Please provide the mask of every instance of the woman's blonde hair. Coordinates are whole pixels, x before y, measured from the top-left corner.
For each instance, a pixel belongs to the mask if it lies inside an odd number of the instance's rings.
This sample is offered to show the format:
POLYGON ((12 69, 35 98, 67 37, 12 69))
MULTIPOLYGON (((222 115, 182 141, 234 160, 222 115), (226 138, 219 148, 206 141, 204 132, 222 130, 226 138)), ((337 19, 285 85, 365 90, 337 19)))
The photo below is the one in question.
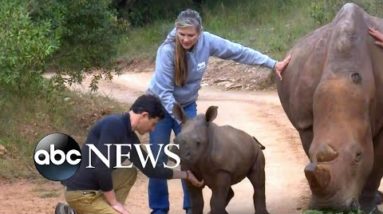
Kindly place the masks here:
MULTIPOLYGON (((180 87, 184 86, 187 78, 188 76, 188 71, 186 55, 186 51, 182 46, 177 35, 176 34, 175 49, 175 55, 174 59, 175 65, 175 84, 180 87)), ((188 9, 183 11, 178 15, 178 16, 175 22, 175 26, 177 30, 179 28, 190 27, 195 27, 199 34, 202 30, 202 21, 200 16, 198 12, 194 10, 188 9)))

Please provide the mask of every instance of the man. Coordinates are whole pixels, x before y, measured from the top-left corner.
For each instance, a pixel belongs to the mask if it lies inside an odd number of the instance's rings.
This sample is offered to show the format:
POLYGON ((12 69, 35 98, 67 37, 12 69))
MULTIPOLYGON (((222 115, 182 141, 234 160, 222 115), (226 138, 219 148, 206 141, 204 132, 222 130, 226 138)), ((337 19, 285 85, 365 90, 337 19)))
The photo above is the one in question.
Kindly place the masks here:
MULTIPOLYGON (((82 148, 82 162, 80 167, 74 176, 62 183, 66 186, 65 198, 69 206, 61 203, 56 206, 56 214, 65 214, 74 213, 73 209, 79 214, 131 214, 124 205, 127 196, 137 177, 137 171, 135 167, 113 169, 117 165, 116 146, 108 146, 105 144, 114 144, 112 145, 124 144, 121 154, 130 154, 129 160, 141 171, 149 177, 167 179, 185 179, 197 186, 202 186, 203 182, 198 181, 190 171, 184 171, 174 170, 162 167, 154 167, 149 163, 143 168, 134 145, 140 143, 135 131, 142 135, 153 130, 158 121, 164 117, 164 110, 159 99, 152 95, 141 95, 133 104, 129 112, 121 115, 110 115, 103 118, 97 122, 90 131, 85 144, 82 148), (106 157, 109 155, 110 166, 106 166, 104 162, 94 154, 89 157, 89 149, 94 146, 106 157), (90 165, 94 167, 86 167, 90 165)), ((147 153, 143 151, 145 158, 147 153)))

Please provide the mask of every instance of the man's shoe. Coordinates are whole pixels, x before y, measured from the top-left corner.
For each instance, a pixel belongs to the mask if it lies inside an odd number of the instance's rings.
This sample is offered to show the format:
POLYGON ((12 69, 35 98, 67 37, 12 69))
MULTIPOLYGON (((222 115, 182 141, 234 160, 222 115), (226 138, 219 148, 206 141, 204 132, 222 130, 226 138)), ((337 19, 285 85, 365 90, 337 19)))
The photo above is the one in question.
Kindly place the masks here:
POLYGON ((75 210, 68 205, 60 202, 60 203, 57 204, 55 210, 55 214, 76 214, 75 210))

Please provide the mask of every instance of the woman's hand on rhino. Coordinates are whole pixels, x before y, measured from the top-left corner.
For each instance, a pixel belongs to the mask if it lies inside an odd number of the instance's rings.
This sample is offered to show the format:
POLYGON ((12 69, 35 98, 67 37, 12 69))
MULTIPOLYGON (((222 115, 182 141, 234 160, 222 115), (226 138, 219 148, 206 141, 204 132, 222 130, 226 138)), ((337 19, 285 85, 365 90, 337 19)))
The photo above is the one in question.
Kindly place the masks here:
POLYGON ((187 170, 186 173, 186 180, 187 180, 193 184, 194 186, 198 187, 202 187, 204 185, 204 181, 202 179, 200 182, 190 170, 187 170))
POLYGON ((375 44, 381 47, 383 47, 383 33, 379 31, 372 27, 371 28, 370 26, 368 31, 371 36, 375 39, 375 44))
POLYGON ((283 59, 283 60, 276 63, 275 67, 275 71, 277 75, 280 79, 281 81, 282 79, 282 73, 285 69, 289 63, 291 59, 291 54, 288 55, 288 56, 283 59))

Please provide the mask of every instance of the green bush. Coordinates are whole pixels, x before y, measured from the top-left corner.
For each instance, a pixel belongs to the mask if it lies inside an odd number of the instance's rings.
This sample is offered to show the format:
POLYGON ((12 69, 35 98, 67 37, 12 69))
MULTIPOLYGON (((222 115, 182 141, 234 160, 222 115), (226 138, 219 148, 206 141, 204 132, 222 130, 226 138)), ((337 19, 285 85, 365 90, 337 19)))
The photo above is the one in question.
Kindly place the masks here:
POLYGON ((105 73, 110 74, 112 62, 116 54, 116 49, 127 26, 122 22, 118 21, 114 10, 110 8, 111 0, 72 0, 62 1, 40 0, 4 0, 0 10, 0 26, 2 30, 0 34, 0 86, 4 89, 16 91, 34 92, 49 90, 46 83, 42 77, 42 72, 48 67, 53 68, 59 75, 55 83, 76 82, 81 80, 83 72, 96 68, 107 68, 105 73))
POLYGON ((127 25, 117 20, 116 11, 110 7, 111 0, 70 0, 62 1, 40 0, 33 0, 32 8, 32 14, 33 20, 40 22, 47 19, 51 24, 51 37, 59 39, 59 49, 56 50, 50 59, 49 66, 62 75, 55 80, 59 82, 76 82, 81 81, 83 72, 93 69, 107 68, 102 70, 110 75, 112 61, 116 54, 116 49, 126 29, 127 25), (64 75, 69 75, 69 78, 64 78, 64 75))
POLYGON ((22 90, 28 92, 37 90, 43 86, 44 82, 41 76, 41 73, 47 58, 57 49, 57 42, 54 38, 50 37, 51 29, 51 22, 43 20, 36 22, 32 22, 29 15, 27 1, 23 0, 13 0, 11 1, 3 1, 0 11, 0 40, 0 86, 3 90, 18 91, 22 90))

